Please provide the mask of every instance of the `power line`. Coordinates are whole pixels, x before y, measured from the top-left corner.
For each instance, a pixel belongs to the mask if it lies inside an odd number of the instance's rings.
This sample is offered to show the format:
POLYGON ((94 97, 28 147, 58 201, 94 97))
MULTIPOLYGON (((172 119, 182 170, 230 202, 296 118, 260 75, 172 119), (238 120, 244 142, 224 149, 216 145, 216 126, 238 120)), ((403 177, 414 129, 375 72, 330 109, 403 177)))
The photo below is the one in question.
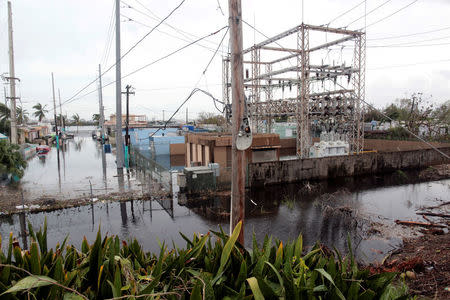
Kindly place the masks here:
MULTIPOLYGON (((153 136, 163 128, 166 129, 166 127, 168 124, 179 111, 182 107, 195 93, 200 92, 201 92, 208 96, 212 98, 215 106, 216 106, 216 109, 218 109, 215 103, 218 102, 224 105, 224 102, 221 101, 216 98, 210 93, 202 89, 196 88, 194 88, 188 96, 178 107, 175 111, 164 124, 164 126, 163 127, 159 127, 156 131, 152 133, 152 134, 148 136, 151 137, 153 136)), ((222 113, 225 111, 220 111, 220 110, 218 111, 222 113)))
POLYGON ((164 56, 133 71, 122 77, 123 78, 127 77, 144 69, 156 63, 169 57, 190 46, 195 44, 200 41, 206 38, 214 35, 218 33, 224 29, 229 27, 227 26, 225 26, 220 29, 216 31, 198 39, 194 41, 189 43, 182 47, 164 56))
MULTIPOLYGON (((110 70, 118 63, 127 55, 139 44, 158 27, 176 11, 185 1, 186 0, 182 0, 179 4, 178 6, 177 6, 164 18, 146 34, 139 40, 127 51, 112 65, 104 71, 102 72, 101 76, 102 76, 110 70)), ((64 104, 70 101, 91 85, 98 80, 98 76, 92 81, 90 82, 71 97, 63 102, 62 104, 64 104)))
POLYGON ((391 17, 396 14, 412 5, 418 1, 420 0, 414 0, 405 6, 401 8, 389 15, 370 24, 366 26, 366 28, 372 26, 381 22, 391 17))
POLYGON ((329 25, 333 22, 350 12, 357 8, 363 4, 364 4, 366 0, 364 0, 355 6, 344 12, 333 19, 329 22, 326 24, 329 25))
MULTIPOLYGON (((162 30, 158 29, 156 31, 176 39, 186 42, 191 42, 192 40, 193 39, 184 38, 177 36, 174 35, 162 30)), ((148 28, 150 28, 152 27, 148 25, 135 19, 129 17, 125 15, 122 16, 126 17, 129 21, 135 22, 135 23, 148 28)), ((199 43, 197 45, 211 52, 215 52, 214 48, 209 47, 199 43)))
POLYGON ((114 26, 114 18, 115 6, 113 2, 112 9, 109 24, 107 34, 106 45, 105 43, 104 51, 101 57, 101 61, 103 65, 105 62, 106 56, 108 55, 109 58, 109 50, 111 46, 112 42, 112 30, 114 26))
MULTIPOLYGON (((412 135, 429 146, 436 151, 448 159, 450 159, 450 156, 449 156, 430 143, 420 137, 412 132, 408 128, 401 126, 404 129, 412 135)), ((377 111, 382 115, 391 121, 391 122, 394 121, 394 120, 375 107, 364 100, 362 99, 360 99, 361 101, 373 109, 377 111)))
POLYGON ((408 64, 404 64, 387 66, 377 67, 373 68, 369 68, 369 70, 378 70, 394 68, 408 67, 412 66, 421 65, 438 63, 445 62, 450 62, 450 59, 446 59, 442 60, 438 60, 425 62, 421 62, 408 64))
POLYGON ((227 29, 220 42, 213 55, 205 68, 203 72, 203 74, 205 74, 212 61, 219 50, 229 30, 229 27, 227 27, 227 29))
MULTIPOLYGON (((445 37, 434 38, 425 40, 413 41, 401 43, 388 45, 386 46, 396 46, 409 45, 419 43, 428 42, 433 41, 446 39, 450 38, 450 36, 443 36, 445 37)), ((384 45, 379 45, 382 46, 384 45)), ((419 46, 421 45, 416 45, 419 46)))
POLYGON ((431 33, 442 31, 450 29, 450 27, 446 27, 438 29, 427 31, 415 33, 409 34, 400 35, 388 37, 377 38, 367 39, 367 41, 375 40, 379 40, 394 39, 407 37, 419 35, 431 33))
MULTIPOLYGON (((152 14, 152 16, 130 5, 122 0, 120 1, 125 4, 129 8, 151 19, 156 21, 160 21, 162 19, 158 16, 145 5, 141 2, 138 0, 134 0, 147 11, 152 14)), ((164 23, 165 26, 170 27, 170 28, 191 41, 198 38, 199 36, 185 31, 174 26, 169 23, 164 23)), ((207 40, 204 41, 214 45, 215 46, 217 46, 217 43, 213 41, 207 40)))
MULTIPOLYGON (((202 89, 198 88, 198 85, 201 79, 205 74, 211 62, 214 58, 217 53, 217 51, 216 51, 208 62, 205 68, 196 84, 194 88, 188 96, 175 111, 167 121, 164 125, 164 129, 165 129, 167 125, 171 120, 178 112, 185 103, 197 92, 201 92, 208 96, 212 98, 215 107, 219 112, 223 113, 225 109, 225 104, 225 103, 221 101, 216 98, 210 93, 209 92, 202 89), (217 102, 221 103, 224 107, 222 111, 217 107, 216 102, 217 102)), ((218 46, 217 50, 220 48, 229 29, 227 25, 227 30, 224 35, 219 45, 218 46)), ((155 135, 161 128, 160 128, 150 135, 151 136, 155 135)))
POLYGON ((399 48, 406 47, 404 48, 413 47, 426 47, 439 46, 450 45, 450 43, 442 43, 428 44, 416 45, 412 45, 409 43, 407 44, 402 44, 384 45, 378 45, 366 46, 369 48, 399 48))
POLYGON ((344 27, 348 27, 352 24, 360 20, 375 11, 392 1, 393 0, 388 0, 384 2, 367 13, 351 22, 347 25, 344 27))
MULTIPOLYGON (((206 35, 175 50, 170 53, 151 62, 121 77, 121 79, 125 78, 142 70, 175 54, 204 39, 214 35, 226 28, 229 26, 225 26, 216 31, 206 35)), ((66 102, 61 105, 63 105, 67 103, 70 103, 85 97, 95 92, 98 92, 98 89, 95 89, 76 98, 73 98, 66 102)), ((103 85, 103 89, 104 88, 115 83, 116 82, 115 80, 103 85)))
MULTIPOLYGON (((137 91, 160 91, 165 90, 182 89, 190 88, 193 86, 176 86, 174 87, 172 86, 170 87, 157 88, 151 89, 146 89, 136 88, 137 91)), ((221 83, 216 83, 212 84, 207 85, 209 86, 219 86, 223 84, 221 83)), ((206 87, 206 85, 203 86, 206 87)))

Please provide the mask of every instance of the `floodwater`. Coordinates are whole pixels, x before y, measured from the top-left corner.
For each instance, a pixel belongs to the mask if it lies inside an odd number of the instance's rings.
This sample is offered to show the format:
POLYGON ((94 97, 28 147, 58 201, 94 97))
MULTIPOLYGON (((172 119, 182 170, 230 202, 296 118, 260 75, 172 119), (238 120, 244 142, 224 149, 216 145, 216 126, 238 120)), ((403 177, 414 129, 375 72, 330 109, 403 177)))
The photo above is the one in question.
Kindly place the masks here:
MULTIPOLYGON (((65 144, 58 150, 54 146, 47 155, 39 157, 35 156, 29 160, 24 176, 20 182, 20 187, 24 194, 25 201, 41 198, 49 198, 59 200, 64 200, 82 197, 89 197, 91 192, 91 184, 93 195, 105 194, 119 191, 119 184, 117 178, 117 168, 114 154, 105 152, 101 144, 96 142, 91 138, 90 127, 86 128, 80 126, 78 134, 75 128, 71 128, 76 135, 73 139, 66 140, 65 144)), ((138 188, 134 177, 124 183, 123 190, 128 191, 138 188)))
MULTIPOLYGON (((450 199, 450 180, 398 185, 404 176, 416 176, 412 174, 399 176, 397 174, 343 179, 334 181, 293 184, 255 189, 247 193, 245 226, 246 246, 251 247, 251 239, 253 232, 260 243, 267 233, 284 241, 295 239, 301 232, 305 245, 310 246, 319 240, 328 247, 335 247, 342 251, 347 252, 347 236, 359 261, 364 262, 380 261, 390 251, 401 245, 402 237, 397 229, 402 227, 394 224, 394 220, 422 220, 415 212, 423 206, 431 206, 450 199), (374 221, 389 229, 381 234, 370 229, 374 221)), ((206 200, 192 199, 177 193, 177 187, 173 186, 174 198, 170 199, 137 200, 124 202, 97 201, 91 205, 48 212, 15 214, 10 216, 0 216, 0 235, 4 238, 12 231, 22 244, 26 244, 25 224, 29 221, 35 229, 41 227, 46 217, 48 224, 48 236, 49 246, 53 247, 68 235, 70 243, 80 247, 83 236, 93 242, 99 227, 103 234, 114 234, 125 240, 136 238, 147 251, 158 252, 160 240, 172 247, 172 241, 180 247, 186 246, 179 231, 190 237, 194 233, 206 233, 210 230, 218 230, 220 225, 228 232, 229 220, 229 197, 217 195, 206 200)), ((38 197, 44 195, 58 196, 64 198, 90 194, 89 180, 92 184, 94 195, 123 189, 146 189, 153 172, 134 171, 122 181, 116 175, 115 156, 102 152, 102 147, 91 139, 90 135, 84 134, 69 142, 64 150, 60 151, 59 168, 56 148, 52 149, 44 162, 36 157, 31 160, 21 184, 26 193, 26 197, 38 197)), ((173 172, 172 179, 177 175, 173 172)))
MULTIPOLYGON (((368 220, 376 221, 395 227, 394 219, 421 220, 414 211, 424 206, 436 204, 436 197, 447 201, 450 190, 450 179, 441 181, 373 188, 348 192, 333 192, 333 188, 329 189, 331 193, 329 198, 321 196, 306 196, 298 192, 298 186, 290 185, 283 188, 271 188, 263 192, 249 193, 245 226, 246 246, 251 247, 251 235, 255 233, 257 240, 261 242, 267 233, 284 241, 294 239, 302 232, 305 245, 312 245, 319 240, 329 247, 335 247, 343 252, 347 252, 347 236, 351 238, 352 247, 359 261, 364 262, 380 261, 389 251, 401 246, 401 237, 396 235, 395 231, 389 236, 367 234, 368 220), (353 212, 341 211, 339 207, 350 207, 353 212)), ((26 242, 26 236, 22 233, 24 229, 25 219, 31 222, 35 228, 41 227, 46 217, 48 224, 49 245, 54 246, 68 235, 71 243, 79 246, 84 235, 92 242, 99 228, 104 233, 115 234, 124 240, 136 238, 147 251, 158 252, 158 241, 164 241, 172 248, 172 242, 179 246, 185 246, 185 242, 178 233, 182 232, 189 237, 194 233, 207 233, 209 229, 218 230, 221 225, 227 232, 229 223, 226 214, 221 216, 221 212, 226 211, 229 199, 215 198, 203 203, 182 202, 186 204, 181 206, 176 196, 175 199, 119 202, 98 202, 92 205, 43 213, 21 214, 0 218, 0 234, 5 237, 10 231, 14 232, 21 242, 26 242)))

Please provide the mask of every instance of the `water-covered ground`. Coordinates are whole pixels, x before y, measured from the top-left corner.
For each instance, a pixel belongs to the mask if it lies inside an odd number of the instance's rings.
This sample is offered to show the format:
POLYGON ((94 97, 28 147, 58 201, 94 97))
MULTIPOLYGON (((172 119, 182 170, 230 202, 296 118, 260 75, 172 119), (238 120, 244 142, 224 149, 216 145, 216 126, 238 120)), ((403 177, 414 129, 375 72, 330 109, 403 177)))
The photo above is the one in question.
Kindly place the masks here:
MULTIPOLYGON (((254 232, 260 242, 267 233, 283 240, 295 239, 302 232, 305 245, 311 245, 320 240, 325 245, 346 251, 347 236, 349 236, 359 260, 367 262, 382 258, 391 250, 401 245, 402 236, 399 225, 394 224, 394 219, 411 220, 421 220, 414 211, 423 206, 436 204, 437 199, 449 200, 450 180, 374 188, 350 191, 333 188, 318 195, 309 196, 296 192, 295 186, 268 190, 250 195, 247 204, 247 215, 245 223, 246 244, 251 247, 251 237, 254 232), (380 223, 374 234, 370 229, 374 222, 380 223), (381 227, 388 229, 382 232, 381 227)), ((210 229, 216 230, 221 226, 228 230, 227 216, 219 214, 226 210, 228 198, 219 198, 180 206, 177 199, 145 201, 110 202, 98 202, 90 206, 84 206, 42 213, 15 215, 0 218, 0 235, 5 236, 11 231, 18 235, 23 232, 25 219, 37 227, 41 226, 47 217, 49 241, 51 247, 69 235, 71 242, 79 246, 83 236, 93 240, 99 227, 105 233, 116 234, 125 240, 137 237, 147 251, 158 251, 158 241, 165 241, 171 245, 173 240, 179 247, 185 244, 178 232, 182 232, 189 236, 194 232, 205 233, 210 229)))
MULTIPOLYGON (((359 260, 367 262, 381 259, 391 250, 399 246, 405 233, 401 226, 394 224, 395 220, 423 220, 415 211, 423 206, 432 206, 450 200, 450 180, 401 184, 403 182, 414 182, 415 173, 403 173, 343 179, 333 181, 293 184, 255 189, 247 192, 245 229, 246 245, 251 247, 251 237, 254 232, 258 242, 267 234, 283 240, 295 239, 301 232, 306 245, 312 245, 318 241, 346 252, 348 236, 359 260)), ((98 201, 90 205, 38 213, 23 213, 0 217, 0 233, 3 239, 12 231, 22 243, 26 242, 25 225, 28 221, 36 228, 41 227, 46 217, 48 224, 48 238, 50 246, 54 246, 68 235, 71 243, 79 246, 83 237, 93 240, 99 228, 105 233, 116 234, 125 240, 137 237, 147 251, 158 251, 160 241, 165 241, 171 246, 172 242, 183 247, 185 243, 178 232, 191 236, 194 232, 205 233, 210 229, 216 230, 221 226, 228 232, 229 195, 218 195, 205 199, 190 199, 175 192, 173 199, 153 196, 151 200, 138 200, 122 202, 98 201)), ((90 194, 90 180, 94 196, 105 193, 138 190, 149 192, 150 173, 134 171, 122 178, 117 176, 114 154, 104 152, 99 144, 93 141, 86 132, 76 137, 59 153, 53 148, 44 160, 35 157, 30 162, 20 186, 24 191, 24 198, 29 199, 45 196, 60 199, 69 199, 90 194)))

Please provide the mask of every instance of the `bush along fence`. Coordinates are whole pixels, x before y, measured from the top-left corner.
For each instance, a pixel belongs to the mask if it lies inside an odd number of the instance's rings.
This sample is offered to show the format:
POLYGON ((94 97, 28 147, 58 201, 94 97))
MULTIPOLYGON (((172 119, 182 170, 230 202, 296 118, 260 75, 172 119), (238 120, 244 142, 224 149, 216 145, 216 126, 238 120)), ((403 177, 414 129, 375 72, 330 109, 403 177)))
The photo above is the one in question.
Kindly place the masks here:
POLYGON ((230 237, 222 231, 193 236, 192 240, 183 235, 187 247, 182 249, 174 245, 172 251, 162 242, 159 254, 145 253, 136 240, 130 242, 120 241, 117 236, 101 236, 100 229, 95 240, 91 246, 85 238, 80 249, 67 245, 67 238, 53 249, 47 249, 47 222, 37 233, 29 223, 30 249, 23 251, 10 233, 6 253, 0 252, 0 299, 204 299, 406 299, 406 290, 402 284, 398 287, 394 286, 395 273, 370 274, 368 270, 358 268, 351 254, 343 259, 338 251, 329 251, 317 244, 309 253, 303 253, 301 236, 296 240, 285 245, 280 241, 267 237, 261 246, 253 237, 253 250, 247 250, 236 241, 242 224, 237 225, 230 237))

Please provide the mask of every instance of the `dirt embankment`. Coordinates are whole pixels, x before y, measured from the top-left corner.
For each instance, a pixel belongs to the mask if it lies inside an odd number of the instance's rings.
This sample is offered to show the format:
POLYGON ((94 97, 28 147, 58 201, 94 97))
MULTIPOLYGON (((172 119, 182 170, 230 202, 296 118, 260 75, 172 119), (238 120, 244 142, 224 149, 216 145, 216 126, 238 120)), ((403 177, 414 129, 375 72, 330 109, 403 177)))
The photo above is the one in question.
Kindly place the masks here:
POLYGON ((20 190, 9 188, 0 191, 0 215, 9 215, 24 211, 36 213, 37 212, 52 211, 60 209, 76 207, 91 204, 98 201, 118 201, 141 200, 147 200, 168 197, 170 196, 168 192, 161 189, 155 182, 146 192, 131 190, 123 192, 115 192, 102 194, 98 194, 92 197, 82 197, 71 199, 63 199, 65 200, 49 197, 43 197, 36 199, 22 202, 22 198, 20 190))
POLYGON ((410 295, 415 295, 432 299, 450 299, 450 233, 441 235, 427 234, 418 238, 408 239, 404 240, 404 244, 403 248, 398 250, 387 260, 381 266, 371 267, 372 273, 386 272, 400 272, 405 281, 409 288, 410 295))
POLYGON ((403 247, 397 250, 380 265, 371 268, 371 271, 375 273, 387 271, 400 272, 409 288, 411 295, 415 295, 435 299, 450 299, 450 235, 449 231, 450 223, 450 201, 445 201, 439 205, 428 207, 424 207, 416 213, 424 218, 424 222, 406 222, 399 226, 408 227, 423 234, 422 236, 413 238, 405 238, 403 247))

